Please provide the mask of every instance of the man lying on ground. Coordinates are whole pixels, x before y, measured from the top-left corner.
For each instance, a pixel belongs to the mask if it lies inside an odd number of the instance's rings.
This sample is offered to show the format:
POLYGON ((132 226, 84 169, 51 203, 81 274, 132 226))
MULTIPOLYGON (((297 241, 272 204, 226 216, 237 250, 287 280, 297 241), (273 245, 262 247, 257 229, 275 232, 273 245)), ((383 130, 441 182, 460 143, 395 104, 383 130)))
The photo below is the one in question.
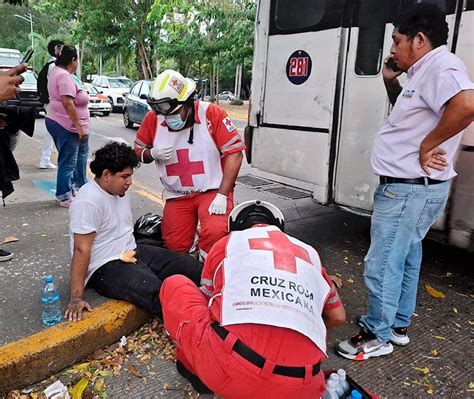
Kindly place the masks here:
POLYGON ((191 256, 170 251, 163 248, 136 244, 133 234, 133 227, 130 201, 127 191, 132 183, 132 174, 138 163, 133 149, 125 144, 113 142, 106 145, 95 152, 95 158, 89 166, 95 178, 83 186, 73 201, 69 210, 72 259, 71 266, 71 299, 64 316, 71 321, 81 320, 84 309, 91 310, 91 305, 84 300, 84 293, 86 284, 94 289, 101 295, 116 299, 124 300, 143 308, 156 315, 161 315, 161 305, 159 299, 159 292, 164 279, 175 274, 185 275, 195 283, 199 283, 201 268, 200 264, 191 256))

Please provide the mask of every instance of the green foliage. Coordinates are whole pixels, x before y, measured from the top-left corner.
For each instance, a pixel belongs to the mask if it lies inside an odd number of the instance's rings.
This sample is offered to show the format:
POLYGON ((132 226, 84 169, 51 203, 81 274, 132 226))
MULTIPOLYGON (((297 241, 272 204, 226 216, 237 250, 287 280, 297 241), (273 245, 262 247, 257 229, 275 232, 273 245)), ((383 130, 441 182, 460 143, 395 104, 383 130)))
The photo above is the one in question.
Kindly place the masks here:
MULTIPOLYGON (((82 45, 82 75, 99 73, 99 56, 103 56, 103 74, 115 74, 119 72, 135 79, 156 76, 158 64, 161 71, 167 68, 177 69, 185 75, 212 81, 221 81, 220 90, 233 89, 236 65, 244 63, 244 75, 250 71, 255 13, 255 0, 124 0, 120 1, 112 0, 30 0, 33 5, 34 12, 36 53, 32 62, 37 67, 47 59, 46 44, 53 38, 62 38, 66 43, 82 45), (117 65, 117 54, 120 54, 121 64, 117 65)), ((0 28, 0 45, 17 48, 24 52, 30 46, 29 27, 27 22, 12 16, 16 13, 23 14, 28 10, 24 7, 0 4, 0 12, 4 16, 0 28)))
POLYGON ((31 64, 36 68, 40 65, 43 58, 43 43, 44 38, 55 38, 59 37, 60 25, 49 16, 26 7, 18 6, 7 4, 0 4, 0 15, 2 15, 2 22, 0 25, 0 47, 19 49, 23 54, 31 47, 30 24, 26 21, 14 15, 23 15, 27 13, 33 13, 34 31, 35 53, 31 64))

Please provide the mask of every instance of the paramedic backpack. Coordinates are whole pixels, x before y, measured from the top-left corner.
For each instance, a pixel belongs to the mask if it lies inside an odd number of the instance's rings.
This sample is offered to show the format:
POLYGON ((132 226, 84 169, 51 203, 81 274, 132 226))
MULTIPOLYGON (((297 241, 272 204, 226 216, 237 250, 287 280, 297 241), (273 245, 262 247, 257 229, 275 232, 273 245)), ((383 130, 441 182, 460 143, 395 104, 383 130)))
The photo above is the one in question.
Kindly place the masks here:
POLYGON ((48 104, 49 102, 48 83, 48 73, 50 65, 56 61, 52 60, 51 60, 44 65, 42 69, 38 75, 37 82, 37 88, 40 99, 40 101, 44 104, 48 104))

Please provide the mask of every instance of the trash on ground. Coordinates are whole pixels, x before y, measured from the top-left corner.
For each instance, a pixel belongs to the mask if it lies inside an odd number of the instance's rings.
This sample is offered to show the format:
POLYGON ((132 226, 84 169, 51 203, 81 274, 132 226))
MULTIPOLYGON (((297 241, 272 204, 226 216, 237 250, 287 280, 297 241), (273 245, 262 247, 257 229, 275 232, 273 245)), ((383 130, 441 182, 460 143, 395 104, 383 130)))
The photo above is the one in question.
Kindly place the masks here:
POLYGON ((68 391, 65 385, 59 380, 57 380, 57 381, 47 387, 44 391, 45 394, 48 399, 70 399, 70 396, 68 391))

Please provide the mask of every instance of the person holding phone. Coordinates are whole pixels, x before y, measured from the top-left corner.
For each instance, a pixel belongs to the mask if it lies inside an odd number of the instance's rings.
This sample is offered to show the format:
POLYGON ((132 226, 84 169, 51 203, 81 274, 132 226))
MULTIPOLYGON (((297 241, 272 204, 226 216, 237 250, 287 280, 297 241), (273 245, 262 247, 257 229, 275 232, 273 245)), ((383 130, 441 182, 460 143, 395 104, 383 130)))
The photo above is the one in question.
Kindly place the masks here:
POLYGON ((474 86, 462 61, 447 49, 448 27, 444 14, 433 4, 420 3, 414 6, 394 22, 393 43, 383 69, 383 78, 390 101, 394 106, 386 122, 375 138, 371 160, 372 168, 381 181, 374 194, 374 209, 371 222, 371 243, 365 261, 365 282, 368 292, 368 312, 359 318, 360 332, 336 346, 339 355, 352 360, 365 360, 369 358, 387 355, 393 352, 393 345, 405 346, 409 344, 408 330, 416 305, 417 290, 422 257, 422 241, 432 224, 442 215, 449 193, 450 181, 456 174, 453 167, 453 160, 464 129, 470 125, 474 117, 474 86), (397 78, 405 72, 408 77, 403 89, 397 78))
POLYGON ((64 45, 57 59, 48 79, 48 91, 50 99, 50 108, 45 121, 47 129, 52 136, 58 152, 58 163, 56 193, 56 197, 60 206, 69 208, 76 191, 87 182, 86 170, 88 154, 89 114, 88 105, 89 99, 87 93, 76 85, 71 75, 78 69, 78 56, 76 48, 68 45, 64 45))
POLYGON ((20 93, 21 89, 19 87, 24 80, 24 78, 20 75, 27 70, 27 64, 21 64, 17 66, 8 70, 8 71, 0 73, 0 101, 6 101, 13 98, 20 93))

